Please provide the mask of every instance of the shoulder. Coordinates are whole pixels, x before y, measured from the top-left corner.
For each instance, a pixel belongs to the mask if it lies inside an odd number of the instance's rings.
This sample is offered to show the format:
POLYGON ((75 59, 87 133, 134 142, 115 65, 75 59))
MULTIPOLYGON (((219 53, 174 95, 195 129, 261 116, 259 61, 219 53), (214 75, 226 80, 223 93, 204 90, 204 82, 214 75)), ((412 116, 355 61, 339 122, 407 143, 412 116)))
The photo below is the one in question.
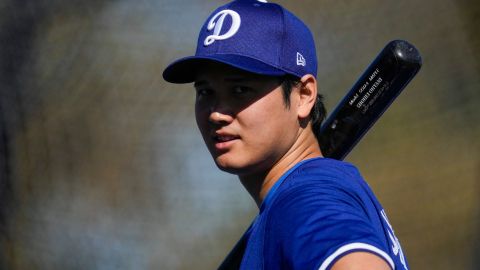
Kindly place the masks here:
POLYGON ((357 168, 353 165, 347 162, 332 159, 324 158, 313 158, 315 159, 308 160, 299 166, 294 172, 289 175, 288 180, 291 184, 304 184, 309 183, 304 180, 317 181, 334 181, 343 180, 343 182, 347 183, 351 182, 352 179, 361 178, 360 174, 357 168))
POLYGON ((348 224, 354 226, 365 224, 368 228, 368 224, 376 215, 376 199, 355 167, 349 163, 328 159, 319 159, 308 160, 290 174, 277 190, 274 198, 266 211, 270 226, 285 232, 287 236, 295 230, 309 230, 313 227, 318 231, 326 232, 333 229, 341 234, 341 225, 348 224))
POLYGON ((267 211, 266 242, 281 246, 282 253, 288 265, 295 265, 294 269, 318 269, 321 263, 329 264, 329 258, 338 258, 347 253, 358 250, 364 250, 378 254, 387 249, 382 233, 382 227, 378 217, 379 205, 355 166, 348 163, 329 159, 314 159, 304 163, 289 175, 278 189, 275 198, 267 211))
POLYGON ((325 158, 316 158, 303 163, 294 171, 290 174, 278 188, 268 210, 268 214, 274 221, 279 220, 282 222, 286 219, 293 218, 300 222, 313 219, 323 220, 322 225, 331 218, 333 223, 339 220, 335 217, 351 220, 363 220, 367 222, 378 217, 378 210, 381 210, 381 206, 374 194, 355 166, 349 163, 325 158))
POLYGON ((291 173, 287 177, 278 189, 276 196, 276 207, 289 197, 294 196, 298 198, 307 197, 313 198, 318 200, 325 196, 329 197, 336 196, 340 196, 350 194, 360 194, 366 196, 370 194, 369 188, 357 168, 353 165, 349 163, 341 161, 325 158, 317 158, 306 161, 302 164, 291 173), (314 196, 317 193, 323 197, 314 196))

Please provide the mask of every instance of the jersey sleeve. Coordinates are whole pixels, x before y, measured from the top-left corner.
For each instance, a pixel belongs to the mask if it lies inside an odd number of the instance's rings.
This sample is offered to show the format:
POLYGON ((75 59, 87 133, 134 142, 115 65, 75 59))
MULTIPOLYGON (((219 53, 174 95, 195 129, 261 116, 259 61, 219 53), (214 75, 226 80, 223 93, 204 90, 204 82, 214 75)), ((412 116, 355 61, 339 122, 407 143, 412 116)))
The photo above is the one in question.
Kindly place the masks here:
POLYGON ((387 251, 387 245, 383 240, 381 226, 377 226, 375 217, 376 213, 375 207, 363 197, 360 191, 335 179, 327 179, 323 181, 316 181, 312 184, 308 184, 291 187, 287 192, 278 197, 271 211, 272 218, 270 224, 267 224, 267 235, 275 239, 268 239, 266 243, 275 243, 278 248, 270 247, 267 252, 274 250, 279 254, 270 254, 282 259, 282 264, 287 265, 292 269, 316 269, 323 270, 330 269, 337 260, 350 253, 358 251, 370 252, 382 258, 394 269, 394 264, 387 251))

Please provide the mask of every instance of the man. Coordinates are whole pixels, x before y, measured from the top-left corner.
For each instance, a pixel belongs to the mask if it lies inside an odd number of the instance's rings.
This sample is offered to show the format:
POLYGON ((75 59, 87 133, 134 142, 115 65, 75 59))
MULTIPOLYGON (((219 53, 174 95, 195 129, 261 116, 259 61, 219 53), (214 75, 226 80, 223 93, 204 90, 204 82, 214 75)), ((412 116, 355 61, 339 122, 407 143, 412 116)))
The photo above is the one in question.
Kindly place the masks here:
POLYGON ((352 165, 323 157, 315 134, 325 114, 320 96, 317 92, 317 62, 313 37, 307 26, 293 14, 276 4, 252 0, 236 0, 215 10, 201 29, 195 56, 180 59, 168 66, 163 73, 164 80, 174 83, 194 83, 196 94, 196 120, 204 140, 216 164, 221 170, 238 175, 242 183, 260 208, 259 214, 240 241, 221 266, 220 269, 379 269, 407 269, 407 263, 383 209, 356 169, 352 165))

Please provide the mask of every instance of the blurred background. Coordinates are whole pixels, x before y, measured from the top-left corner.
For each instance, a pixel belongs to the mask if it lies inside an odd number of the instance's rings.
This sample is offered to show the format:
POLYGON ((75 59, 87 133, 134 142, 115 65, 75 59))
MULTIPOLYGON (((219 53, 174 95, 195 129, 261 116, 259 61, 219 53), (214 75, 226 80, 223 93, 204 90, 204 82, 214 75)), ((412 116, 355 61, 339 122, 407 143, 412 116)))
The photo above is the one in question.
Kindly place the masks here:
MULTIPOLYGON (((0 270, 44 269, 215 269, 249 224, 257 212, 256 206, 235 177, 218 171, 204 146, 194 121, 192 85, 169 85, 160 78, 164 67, 174 59, 194 53, 199 28, 210 12, 227 1, 183 0, 0 0, 0 270)), ((412 269, 478 269, 480 251, 480 150, 478 139, 480 134, 480 2, 472 0, 279 1, 309 24, 316 36, 320 87, 326 98, 327 109, 331 110, 387 42, 393 39, 405 39, 416 45, 423 55, 424 63, 422 70, 387 112, 350 155, 347 160, 358 166, 385 208, 401 242, 412 269)))

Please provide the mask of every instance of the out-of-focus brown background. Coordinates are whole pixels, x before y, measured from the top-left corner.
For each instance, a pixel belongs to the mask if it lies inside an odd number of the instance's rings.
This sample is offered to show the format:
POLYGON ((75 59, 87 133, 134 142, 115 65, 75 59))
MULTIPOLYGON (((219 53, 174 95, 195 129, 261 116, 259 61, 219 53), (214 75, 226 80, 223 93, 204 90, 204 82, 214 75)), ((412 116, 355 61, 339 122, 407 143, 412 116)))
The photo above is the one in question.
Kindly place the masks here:
MULTIPOLYGON (((234 176, 218 172, 202 142, 194 122, 192 85, 169 85, 160 78, 163 68, 173 59, 193 53, 199 28, 211 11, 226 1, 182 0, 42 0, 0 0, 0 270, 39 269, 214 269, 246 228, 258 210, 234 176)), ((478 269, 480 241, 480 165, 478 140, 480 133, 480 2, 471 0, 337 1, 311 1, 278 1, 305 20, 316 36, 321 91, 325 94, 327 107, 331 110, 385 44, 391 39, 405 39, 415 44, 424 56, 424 68, 348 158, 359 167, 385 207, 400 239, 412 269, 478 269)))

